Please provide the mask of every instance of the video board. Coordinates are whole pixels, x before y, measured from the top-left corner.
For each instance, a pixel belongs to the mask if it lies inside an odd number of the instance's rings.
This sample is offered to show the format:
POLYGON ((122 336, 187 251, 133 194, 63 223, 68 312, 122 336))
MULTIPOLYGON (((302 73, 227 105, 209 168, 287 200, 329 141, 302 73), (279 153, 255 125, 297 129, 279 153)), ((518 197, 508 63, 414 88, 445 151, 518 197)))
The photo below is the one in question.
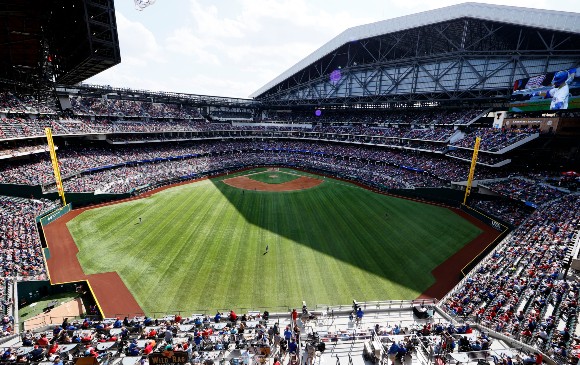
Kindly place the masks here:
POLYGON ((513 87, 513 91, 510 101, 510 112, 551 111, 574 109, 580 108, 580 69, 574 68, 533 76, 529 78, 515 80, 513 87))

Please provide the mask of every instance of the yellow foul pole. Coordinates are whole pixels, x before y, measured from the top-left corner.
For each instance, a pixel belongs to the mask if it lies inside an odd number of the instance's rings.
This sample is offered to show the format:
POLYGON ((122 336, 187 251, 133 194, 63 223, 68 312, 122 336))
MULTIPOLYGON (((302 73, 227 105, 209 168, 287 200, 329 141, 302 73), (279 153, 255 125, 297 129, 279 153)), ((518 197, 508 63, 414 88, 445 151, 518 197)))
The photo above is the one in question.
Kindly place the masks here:
POLYGON ((62 200, 64 206, 66 205, 66 201, 63 187, 60 172, 60 170, 53 141, 51 129, 47 127, 45 129, 45 133, 47 138, 51 159, 58 193, 62 200))
POLYGON ((473 153, 471 165, 468 177, 463 204, 465 205, 467 201, 467 198, 470 194, 475 169, 476 165, 479 148, 481 139, 480 137, 476 137, 473 153))

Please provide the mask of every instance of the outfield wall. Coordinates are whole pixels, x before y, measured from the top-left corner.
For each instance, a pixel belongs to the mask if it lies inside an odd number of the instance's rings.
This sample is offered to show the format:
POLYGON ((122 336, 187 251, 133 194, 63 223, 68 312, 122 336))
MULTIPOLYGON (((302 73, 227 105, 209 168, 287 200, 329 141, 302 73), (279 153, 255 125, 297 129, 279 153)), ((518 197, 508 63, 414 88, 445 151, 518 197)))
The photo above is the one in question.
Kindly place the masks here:
POLYGON ((0 183, 0 195, 11 196, 26 198, 39 198, 44 197, 42 190, 40 185, 36 185, 12 184, 0 183))
POLYGON ((499 243, 508 235, 511 230, 511 226, 506 224, 475 209, 462 204, 460 208, 461 210, 483 222, 487 225, 493 228, 499 232, 501 232, 497 238, 492 242, 462 269, 461 272, 464 277, 492 251, 496 248, 499 243))

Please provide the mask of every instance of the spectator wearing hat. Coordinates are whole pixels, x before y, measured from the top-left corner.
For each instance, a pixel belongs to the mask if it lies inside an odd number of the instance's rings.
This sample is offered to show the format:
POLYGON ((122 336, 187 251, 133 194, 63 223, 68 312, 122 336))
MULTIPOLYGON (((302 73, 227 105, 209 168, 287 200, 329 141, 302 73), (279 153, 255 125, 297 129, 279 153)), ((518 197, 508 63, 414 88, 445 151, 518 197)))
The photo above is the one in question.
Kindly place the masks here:
POLYGON ((570 335, 569 330, 566 326, 563 331, 560 331, 561 341, 565 343, 567 343, 570 339, 570 335))
POLYGON ((92 324, 92 322, 87 318, 86 317, 81 325, 81 328, 84 329, 88 329, 92 324))
POLYGON ((45 354, 43 349, 37 345, 35 345, 33 350, 29 353, 29 360, 34 362, 38 362, 43 360, 45 354))

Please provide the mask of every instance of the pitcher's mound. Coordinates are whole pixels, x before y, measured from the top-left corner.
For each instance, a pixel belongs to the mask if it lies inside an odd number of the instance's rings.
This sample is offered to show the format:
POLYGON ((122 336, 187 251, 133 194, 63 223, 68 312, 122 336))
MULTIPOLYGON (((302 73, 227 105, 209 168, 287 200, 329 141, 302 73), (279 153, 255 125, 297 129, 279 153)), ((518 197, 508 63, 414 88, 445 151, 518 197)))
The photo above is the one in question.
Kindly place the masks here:
POLYGON ((248 190, 277 192, 286 191, 290 191, 308 189, 317 186, 323 182, 323 180, 303 176, 288 182, 277 184, 270 184, 254 180, 244 176, 240 176, 223 180, 224 183, 237 188, 248 190))

